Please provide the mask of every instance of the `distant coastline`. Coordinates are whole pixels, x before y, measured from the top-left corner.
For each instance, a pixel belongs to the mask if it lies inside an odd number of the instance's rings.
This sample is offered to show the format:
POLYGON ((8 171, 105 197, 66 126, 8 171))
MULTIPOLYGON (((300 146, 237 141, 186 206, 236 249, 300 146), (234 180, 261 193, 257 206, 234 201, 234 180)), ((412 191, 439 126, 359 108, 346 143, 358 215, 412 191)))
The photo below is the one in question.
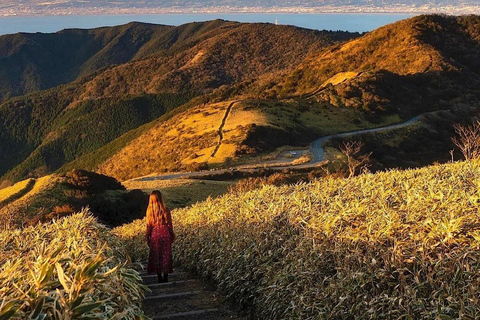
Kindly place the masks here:
POLYGON ((277 23, 281 25, 292 25, 308 29, 359 32, 367 32, 387 24, 415 16, 411 14, 379 13, 309 13, 299 14, 277 13, 230 13, 226 14, 204 13, 183 14, 179 13, 169 14, 148 14, 137 15, 127 14, 103 15, 25 16, 15 16, 0 18, 0 35, 22 32, 33 33, 37 32, 50 33, 59 31, 63 29, 88 29, 100 27, 120 25, 135 21, 139 22, 177 26, 181 24, 219 19, 250 23, 277 23))
POLYGON ((146 8, 108 7, 79 8, 71 7, 60 8, 42 7, 35 7, 35 9, 27 7, 0 9, 0 17, 38 16, 105 15, 130 15, 173 14, 282 14, 327 14, 331 13, 354 14, 410 14, 414 15, 423 14, 446 14, 453 15, 480 14, 480 5, 456 6, 436 6, 428 5, 416 6, 401 5, 397 6, 382 7, 374 6, 333 6, 311 7, 274 7, 270 8, 258 7, 247 7, 241 8, 224 6, 201 8, 188 8, 178 7, 160 8, 156 7, 146 8))

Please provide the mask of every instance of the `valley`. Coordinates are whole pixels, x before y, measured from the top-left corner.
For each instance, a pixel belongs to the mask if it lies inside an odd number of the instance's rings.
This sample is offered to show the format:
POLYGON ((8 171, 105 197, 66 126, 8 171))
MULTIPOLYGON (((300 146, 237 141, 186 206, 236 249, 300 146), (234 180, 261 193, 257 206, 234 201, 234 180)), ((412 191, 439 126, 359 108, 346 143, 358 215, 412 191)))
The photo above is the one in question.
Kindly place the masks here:
POLYGON ((306 148, 317 138, 343 132, 357 131, 400 123, 424 113, 444 111, 440 117, 430 115, 424 125, 411 130, 397 130, 396 146, 381 138, 377 133, 367 146, 373 153, 373 169, 420 166, 438 161, 448 161, 451 148, 452 124, 474 118, 478 104, 477 82, 479 69, 476 63, 478 40, 477 17, 420 16, 388 25, 363 35, 344 32, 322 32, 292 27, 263 24, 244 24, 219 20, 176 27, 134 23, 123 26, 88 30, 66 30, 56 34, 20 34, 0 37, 0 42, 16 44, 4 51, 0 62, 5 64, 1 90, 0 121, 0 184, 6 186, 29 177, 34 178, 55 172, 64 173, 74 169, 87 169, 125 180, 156 173, 198 171, 264 163, 277 148, 291 146, 293 150, 306 148), (88 50, 81 52, 69 52, 71 41, 81 41, 88 50), (411 148, 416 144, 420 146, 441 137, 433 150, 411 148), (19 58, 30 55, 37 46, 45 52, 27 61, 19 58), (64 52, 64 58, 48 59, 48 52, 64 52), (408 135, 415 135, 416 142, 407 144, 408 135), (422 152, 421 161, 414 161, 416 152, 422 152), (58 77, 57 69, 71 70, 58 77), (17 68, 21 73, 10 72, 8 68, 17 68), (397 160, 387 160, 387 148, 389 154, 397 160))
POLYGON ((0 36, 0 243, 0 319, 226 319, 480 319, 480 222, 480 160, 471 154, 480 154, 480 16, 422 15, 390 24, 367 33, 321 31, 261 23, 242 23, 220 20, 185 24, 177 27, 138 23, 87 30, 71 29, 52 34, 19 34, 0 36), (149 253, 146 213, 151 191, 160 189, 172 215, 174 272, 168 283, 152 284, 159 275, 146 275, 145 267, 149 253))

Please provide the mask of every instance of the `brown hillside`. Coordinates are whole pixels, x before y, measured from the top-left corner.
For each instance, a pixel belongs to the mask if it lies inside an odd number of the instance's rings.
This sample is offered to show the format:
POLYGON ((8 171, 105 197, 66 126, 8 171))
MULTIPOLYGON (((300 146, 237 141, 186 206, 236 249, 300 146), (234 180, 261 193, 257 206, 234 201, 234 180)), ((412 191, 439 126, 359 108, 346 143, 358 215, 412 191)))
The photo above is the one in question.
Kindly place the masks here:
POLYGON ((312 99, 304 100, 291 99, 283 101, 269 101, 255 100, 227 101, 219 103, 200 105, 179 114, 164 122, 158 121, 137 138, 132 140, 123 148, 97 167, 98 172, 123 180, 154 173, 195 170, 220 167, 246 161, 252 161, 251 157, 263 152, 267 152, 284 145, 301 145, 305 146, 317 137, 345 130, 352 131, 398 121, 398 116, 378 118, 375 124, 363 111, 352 109, 341 109, 316 102, 312 99), (222 132, 221 144, 219 133, 220 127, 222 132))
MULTIPOLYGON (((64 66, 65 70, 76 70, 74 74, 89 74, 80 79, 65 85, 8 100, 0 105, 0 183, 4 185, 28 177, 35 177, 50 173, 83 155, 97 150, 128 131, 135 129, 164 115, 198 95, 220 88, 229 90, 230 86, 268 74, 284 72, 302 61, 311 50, 315 50, 357 35, 343 32, 322 32, 287 26, 277 26, 266 24, 246 24, 218 20, 173 27, 134 23, 119 27, 88 30, 67 30, 56 34, 24 36, 34 38, 33 45, 44 39, 44 47, 48 49, 58 40, 58 48, 75 48, 74 43, 78 37, 86 37, 85 43, 95 43, 96 50, 71 59, 72 65, 64 66), (116 66, 104 67, 112 63, 120 63, 116 66)), ((19 54, 8 52, 11 57, 19 56, 26 47, 18 45, 19 54)), ((43 61, 32 59, 27 55, 28 60, 40 65, 43 61)), ((5 38, 0 38, 0 46, 5 38)))
MULTIPOLYGON (((253 108, 258 116, 248 124, 238 122, 239 131, 234 136, 230 149, 221 151, 223 158, 214 159, 207 157, 214 148, 217 140, 215 131, 218 126, 212 126, 209 133, 189 136, 188 132, 192 129, 185 121, 167 123, 165 130, 151 130, 130 144, 102 165, 100 171, 121 179, 157 172, 189 169, 188 164, 199 164, 206 163, 210 166, 231 161, 242 153, 255 153, 283 144, 305 144, 317 137, 336 130, 349 131, 352 123, 357 123, 359 128, 373 125, 358 119, 367 118, 377 123, 385 123, 378 115, 396 114, 405 119, 428 111, 449 110, 453 111, 455 121, 462 121, 462 115, 470 117, 472 107, 480 106, 480 97, 475 90, 478 86, 480 25, 478 17, 420 16, 383 27, 354 40, 310 53, 300 65, 284 82, 277 80, 279 85, 260 89, 262 96, 270 96, 272 91, 286 95, 296 95, 292 103, 266 100, 253 108), (333 118, 328 114, 322 114, 322 108, 343 111, 343 117, 333 118), (167 130, 179 126, 174 135, 168 135, 167 130), (302 105, 301 112, 296 115, 295 105, 302 105), (332 122, 336 125, 336 129, 327 129, 332 122), (309 121, 301 116, 309 114, 309 121), (296 116, 284 116, 290 112, 296 116), (296 137, 291 142, 288 137, 296 137), (258 124, 254 130, 252 124, 258 124), (159 141, 158 150, 155 141, 159 141)), ((198 118, 187 114, 181 115, 187 119, 191 117, 200 123, 209 123, 209 109, 197 113, 198 118)), ((436 137, 449 146, 449 136, 436 137)), ((226 109, 228 103, 223 103, 221 108, 226 109)), ((428 138, 436 138, 432 132, 428 138)), ((446 155, 449 151, 441 149, 446 155)), ((202 60, 200 55, 195 61, 202 60)))
POLYGON ((26 176, 48 173, 70 163, 69 168, 97 169, 120 179, 161 171, 185 170, 228 163, 239 155, 252 155, 285 144, 305 145, 316 137, 333 132, 384 124, 386 117, 394 117, 399 121, 429 111, 450 110, 458 121, 470 118, 474 109, 480 106, 480 97, 478 93, 480 68, 480 18, 476 16, 455 17, 434 15, 421 16, 391 24, 359 37, 346 33, 321 32, 293 27, 216 21, 189 24, 179 27, 168 28, 137 50, 132 61, 100 70, 66 86, 43 93, 42 108, 35 101, 36 95, 0 106, 0 130, 0 147, 6 151, 0 165, 0 172, 7 172, 6 179, 14 181, 26 176), (254 119, 241 118, 226 123, 234 127, 218 147, 218 129, 231 100, 247 98, 261 102, 253 107, 258 117, 254 119), (212 123, 211 127, 202 131, 197 126, 203 123, 212 123), (174 93, 166 98, 157 94, 174 93), (172 111, 183 103, 181 110, 172 111), (38 122, 44 126, 38 131, 38 122))
POLYGON ((451 17, 450 16, 421 16, 391 24, 380 28, 347 43, 335 45, 325 51, 321 51, 305 60, 288 78, 283 84, 282 93, 308 93, 317 89, 330 78, 341 72, 374 72, 382 70, 402 76, 417 74, 439 72, 456 72, 469 70, 479 72, 479 62, 480 18, 476 16, 451 17))
POLYGON ((167 91, 172 92, 212 90, 223 85, 230 85, 245 81, 252 80, 266 74, 273 74, 287 71, 302 62, 309 53, 333 44, 337 41, 352 38, 352 34, 313 31, 290 26, 278 26, 267 24, 243 24, 232 22, 223 22, 219 27, 203 32, 201 38, 189 39, 183 46, 182 50, 177 46, 156 54, 149 58, 105 70, 86 83, 82 98, 95 98, 100 96, 133 95, 141 93, 155 93, 167 91))

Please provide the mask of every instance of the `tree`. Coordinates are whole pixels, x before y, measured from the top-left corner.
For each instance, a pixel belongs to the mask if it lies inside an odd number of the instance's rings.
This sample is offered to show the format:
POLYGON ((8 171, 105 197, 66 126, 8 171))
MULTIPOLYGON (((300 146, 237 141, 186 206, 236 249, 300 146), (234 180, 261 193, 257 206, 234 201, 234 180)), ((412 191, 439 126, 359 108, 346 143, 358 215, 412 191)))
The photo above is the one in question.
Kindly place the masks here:
POLYGON ((480 157, 480 121, 476 120, 472 125, 464 126, 457 124, 454 125, 454 129, 458 136, 452 138, 452 142, 458 147, 464 156, 466 160, 476 159, 480 157))
POLYGON ((372 152, 365 154, 361 154, 361 150, 365 144, 360 141, 347 141, 342 144, 339 148, 345 157, 344 163, 347 165, 349 172, 349 178, 354 176, 356 173, 364 171, 370 166, 370 157, 372 152))

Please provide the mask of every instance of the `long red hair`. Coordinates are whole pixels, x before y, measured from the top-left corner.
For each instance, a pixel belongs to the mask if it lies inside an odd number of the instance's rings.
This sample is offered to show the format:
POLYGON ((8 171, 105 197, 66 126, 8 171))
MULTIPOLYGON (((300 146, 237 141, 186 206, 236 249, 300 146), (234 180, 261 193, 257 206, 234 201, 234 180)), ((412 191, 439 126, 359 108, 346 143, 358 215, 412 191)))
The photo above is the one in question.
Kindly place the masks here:
POLYGON ((151 192, 149 199, 149 203, 147 209, 146 216, 146 220, 147 224, 155 225, 158 224, 168 224, 168 216, 167 209, 164 203, 163 197, 160 191, 156 190, 151 192))

